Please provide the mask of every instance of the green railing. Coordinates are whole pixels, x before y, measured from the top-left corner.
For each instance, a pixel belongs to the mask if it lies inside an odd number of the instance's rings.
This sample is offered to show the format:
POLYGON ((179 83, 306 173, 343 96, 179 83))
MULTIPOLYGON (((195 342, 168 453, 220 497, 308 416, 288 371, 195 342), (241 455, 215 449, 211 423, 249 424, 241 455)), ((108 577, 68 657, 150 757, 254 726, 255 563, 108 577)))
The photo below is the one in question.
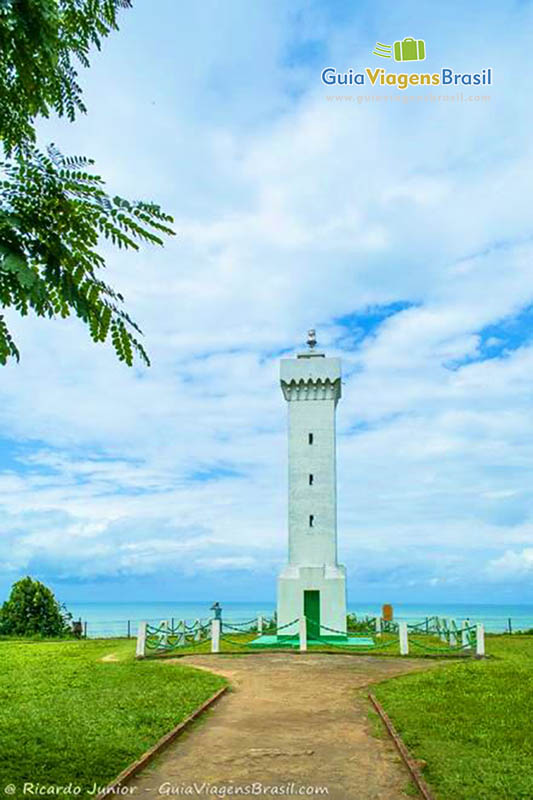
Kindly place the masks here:
POLYGON ((221 647, 221 652, 227 652, 232 648, 236 648, 238 652, 249 651, 256 652, 267 649, 292 649, 299 644, 299 634, 288 634, 286 630, 298 623, 298 617, 282 626, 277 625, 275 618, 268 620, 263 620, 262 624, 255 624, 246 628, 234 623, 221 622, 221 631, 220 635, 221 647), (261 643, 259 638, 264 635, 273 641, 261 643), (281 634, 282 638, 278 642, 277 637, 281 634))
POLYGON ((180 648, 188 648, 197 646, 209 640, 211 635, 211 621, 195 620, 190 626, 184 619, 174 624, 164 621, 155 626, 144 624, 144 642, 145 654, 149 652, 158 653, 175 651, 180 648))

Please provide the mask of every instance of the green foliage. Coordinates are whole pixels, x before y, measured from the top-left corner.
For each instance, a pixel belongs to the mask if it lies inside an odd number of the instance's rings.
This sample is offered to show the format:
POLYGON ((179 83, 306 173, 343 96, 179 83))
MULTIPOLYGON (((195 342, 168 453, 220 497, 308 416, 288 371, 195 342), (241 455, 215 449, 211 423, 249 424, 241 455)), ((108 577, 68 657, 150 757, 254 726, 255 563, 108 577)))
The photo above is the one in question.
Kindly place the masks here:
POLYGON ((529 735, 533 710, 533 638, 509 636, 488 636, 486 640, 487 652, 496 657, 488 660, 463 662, 385 682, 375 687, 375 693, 391 717, 397 729, 415 757, 428 763, 423 772, 435 789, 440 800, 527 800, 533 797, 533 774, 531 770, 533 755, 533 741, 529 735))
POLYGON ((88 797, 94 783, 102 787, 226 683, 222 677, 185 666, 157 661, 134 661, 134 642, 122 640, 85 640, 60 642, 0 642, 0 740, 2 744, 0 759, 0 786, 14 784, 18 789, 16 798, 21 797, 24 780, 49 786, 82 786, 80 797, 88 797), (117 661, 101 661, 106 656, 111 656, 117 661))
MULTIPOLYGON (((119 359, 131 366, 136 355, 149 365, 147 354, 137 337, 142 331, 122 308, 124 297, 98 277, 98 270, 106 266, 97 246, 105 239, 120 248, 138 250, 140 242, 163 245, 162 235, 172 235, 171 218, 152 202, 132 202, 106 193, 102 179, 92 171, 93 162, 85 157, 64 157, 53 144, 44 155, 35 147, 35 118, 54 112, 73 121, 77 112, 85 112, 74 64, 89 65, 90 46, 100 47, 102 39, 117 27, 117 10, 131 6, 130 0, 0 0, 0 140, 5 158, 0 164, 0 303, 24 316, 31 312, 41 317, 64 318, 73 313, 85 323, 94 342, 110 340, 119 359)), ((10 357, 19 358, 19 352, 4 318, 0 313, 0 364, 6 364, 10 357)))
MULTIPOLYGON (((97 270, 104 266, 104 259, 96 250, 100 237, 107 239, 120 248, 138 249, 138 241, 163 244, 157 233, 172 234, 167 224, 171 219, 154 204, 139 202, 133 203, 119 197, 110 198, 104 190, 102 179, 89 171, 93 162, 86 159, 65 158, 53 145, 45 157, 35 149, 28 150, 25 159, 1 164, 6 177, 0 184, 0 301, 4 307, 13 307, 24 316, 31 310, 40 316, 65 318, 73 312, 88 325, 91 337, 96 342, 104 342, 109 335, 119 359, 131 366, 135 350, 147 364, 149 359, 135 334, 141 331, 121 307, 123 297, 98 277, 97 270)), ((17 348, 0 316, 0 363, 5 364, 10 355, 18 358, 17 348)))
POLYGON ((71 617, 58 602, 50 589, 40 582, 28 576, 13 584, 9 598, 4 603, 0 610, 0 634, 10 636, 28 636, 59 637, 67 635, 70 631, 69 621, 71 617))
POLYGON ((52 111, 73 121, 77 112, 85 112, 75 66, 78 61, 85 67, 89 67, 89 53, 92 45, 100 48, 102 39, 117 27, 117 9, 131 6, 131 0, 0 0, 0 132, 7 154, 35 141, 34 120, 37 116, 48 117, 52 111))
POLYGON ((375 620, 367 617, 363 619, 358 619, 357 615, 353 613, 348 613, 346 618, 347 624, 347 628, 350 633, 371 633, 375 632, 375 620))

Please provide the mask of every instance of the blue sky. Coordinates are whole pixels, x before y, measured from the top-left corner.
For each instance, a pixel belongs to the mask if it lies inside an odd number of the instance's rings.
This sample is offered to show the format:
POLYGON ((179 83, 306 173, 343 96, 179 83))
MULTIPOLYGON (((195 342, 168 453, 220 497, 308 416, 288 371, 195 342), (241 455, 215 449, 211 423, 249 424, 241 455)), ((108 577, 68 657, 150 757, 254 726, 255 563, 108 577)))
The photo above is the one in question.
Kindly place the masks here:
MULTIPOLYGON (((52 119, 40 125, 41 142, 55 141, 63 151, 92 156, 113 193, 158 200, 176 219, 177 237, 164 249, 126 255, 108 250, 108 280, 125 294, 129 310, 144 329, 153 367, 128 370, 117 363, 110 350, 91 344, 79 322, 9 318, 22 352, 22 363, 1 369, 0 380, 0 594, 26 572, 48 582, 66 602, 100 600, 274 599, 276 577, 286 554, 286 411, 278 383, 278 357, 298 350, 311 326, 328 354, 342 356, 346 383, 338 412, 339 552, 348 569, 350 597, 360 601, 533 602, 533 434, 531 415, 533 388, 533 282, 531 224, 531 3, 237 2, 187 4, 171 0, 136 0, 81 80, 89 113, 74 125, 52 119), (376 41, 389 43, 406 36, 426 39, 427 59, 420 71, 494 69, 489 102, 386 103, 335 100, 319 80, 322 67, 401 69, 371 55, 376 41)), ((384 94, 392 90, 358 88, 354 94, 384 94)))

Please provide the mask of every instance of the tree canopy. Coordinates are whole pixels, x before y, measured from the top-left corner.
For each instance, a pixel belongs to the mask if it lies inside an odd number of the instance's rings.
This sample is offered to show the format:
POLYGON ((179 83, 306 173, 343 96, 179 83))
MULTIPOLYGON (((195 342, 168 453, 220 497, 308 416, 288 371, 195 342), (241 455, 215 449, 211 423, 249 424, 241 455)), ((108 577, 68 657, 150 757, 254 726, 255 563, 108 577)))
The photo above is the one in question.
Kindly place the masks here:
MULTIPOLYGON (((0 0, 0 141, 4 157, 0 164, 0 304, 25 316, 30 312, 49 318, 77 315, 87 326, 94 342, 103 342, 110 338, 118 358, 131 366, 136 354, 148 365, 147 353, 139 340, 140 329, 123 308, 123 296, 100 278, 105 263, 97 248, 103 238, 120 248, 138 249, 141 242, 163 245, 163 236, 172 235, 172 218, 153 202, 131 201, 106 193, 103 179, 94 173, 92 159, 64 156, 54 144, 43 153, 37 148, 36 120, 54 113, 74 121, 77 114, 85 112, 77 71, 78 66, 88 67, 91 47, 100 48, 103 38, 118 27, 117 12, 132 5, 130 0, 0 0)), ((10 357, 20 357, 4 316, 0 314, 0 364, 6 364, 10 357)))
POLYGON ((32 636, 55 637, 63 636, 71 632, 70 623, 71 615, 63 609, 50 589, 40 582, 28 576, 14 583, 9 597, 0 608, 0 634, 12 636, 32 636))

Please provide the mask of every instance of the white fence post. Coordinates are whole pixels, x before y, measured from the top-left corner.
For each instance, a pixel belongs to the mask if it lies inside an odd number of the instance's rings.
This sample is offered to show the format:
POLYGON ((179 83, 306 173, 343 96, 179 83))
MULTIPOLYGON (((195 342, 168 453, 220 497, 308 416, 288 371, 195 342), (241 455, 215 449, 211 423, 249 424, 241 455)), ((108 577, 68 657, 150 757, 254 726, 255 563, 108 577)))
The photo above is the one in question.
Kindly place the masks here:
POLYGON ((262 635, 263 629, 263 617, 262 615, 258 615, 257 621, 257 625, 258 635, 262 635))
POLYGON ((399 622, 399 632, 400 654, 403 655, 408 655, 409 651, 408 636, 407 622, 399 622))
POLYGON ((482 623, 478 623, 476 627, 477 628, 476 645, 476 655, 481 656, 485 655, 484 625, 482 623))
POLYGON ((145 657, 145 650, 146 634, 147 622, 140 622, 139 624, 137 637, 136 650, 136 658, 141 659, 145 657))
POLYGON ((211 653, 220 653, 220 643, 221 623, 221 619, 212 619, 211 624, 211 653))
POLYGON ((182 620, 178 623, 177 630, 179 633, 177 643, 180 646, 186 644, 186 620, 182 620))
POLYGON ((375 616, 376 636, 381 637, 382 626, 381 625, 381 617, 377 616, 376 618, 375 616))
POLYGON ((461 643, 463 648, 467 648, 470 646, 468 634, 467 629, 469 626, 469 621, 464 619, 462 623, 461 638, 461 643))
POLYGON ((304 616, 299 619, 299 637, 300 651, 307 651, 307 630, 306 617, 304 616))
POLYGON ((200 619, 196 619, 194 623, 195 630, 195 634, 194 637, 195 641, 200 641, 201 637, 201 624, 200 619))
POLYGON ((452 620, 450 624, 449 646, 454 647, 455 647, 457 643, 457 639, 456 635, 457 627, 455 621, 456 620, 452 620))

